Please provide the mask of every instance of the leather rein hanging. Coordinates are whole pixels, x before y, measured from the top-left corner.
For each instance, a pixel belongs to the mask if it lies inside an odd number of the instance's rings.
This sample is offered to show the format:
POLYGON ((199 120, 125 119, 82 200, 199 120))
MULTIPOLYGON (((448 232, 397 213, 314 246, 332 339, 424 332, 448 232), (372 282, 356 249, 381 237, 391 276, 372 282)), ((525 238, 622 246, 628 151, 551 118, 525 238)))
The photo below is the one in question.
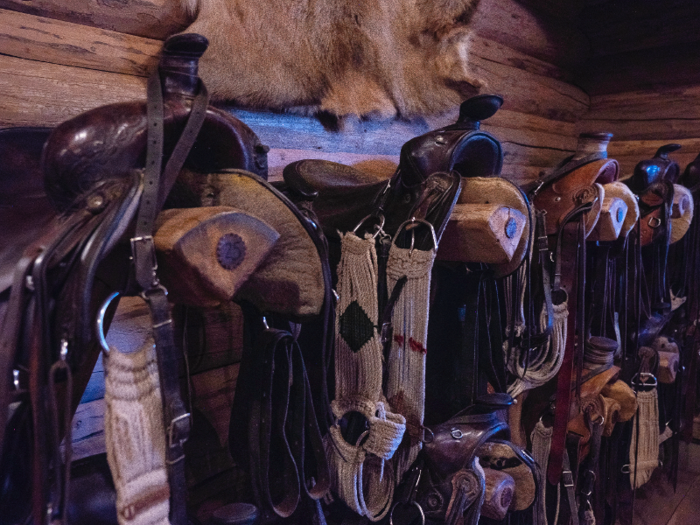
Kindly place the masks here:
POLYGON ((157 278, 157 264, 153 234, 157 214, 176 179, 205 120, 208 103, 208 91, 200 80, 198 93, 192 103, 192 107, 186 126, 162 172, 164 140, 164 107, 160 75, 157 70, 148 80, 147 120, 148 124, 146 165, 144 172, 144 188, 139 205, 134 236, 130 240, 133 259, 134 278, 140 289, 140 294, 148 304, 151 315, 163 405, 164 428, 166 445, 166 461, 170 494, 170 522, 176 525, 187 525, 186 505, 187 497, 183 446, 189 437, 191 417, 182 400, 179 382, 179 352, 174 340, 174 334, 167 295, 167 291, 157 278))

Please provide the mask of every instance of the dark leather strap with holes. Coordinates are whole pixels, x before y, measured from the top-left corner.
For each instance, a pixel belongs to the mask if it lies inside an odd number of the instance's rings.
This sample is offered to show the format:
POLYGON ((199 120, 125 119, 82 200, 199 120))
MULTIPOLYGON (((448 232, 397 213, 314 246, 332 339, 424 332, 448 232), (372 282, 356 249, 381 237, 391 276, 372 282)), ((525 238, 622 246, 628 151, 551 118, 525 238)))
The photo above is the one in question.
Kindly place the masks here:
POLYGON ((148 126, 147 161, 144 174, 144 188, 139 207, 135 232, 131 242, 135 278, 150 309, 152 320, 163 408, 163 419, 166 447, 166 460, 170 490, 170 522, 175 525, 187 525, 186 505, 187 497, 183 446, 189 436, 191 416, 187 411, 181 396, 179 380, 179 355, 175 344, 170 309, 165 288, 160 284, 156 275, 157 267, 153 237, 156 215, 183 165, 205 119, 209 96, 201 81, 199 92, 193 102, 191 112, 184 130, 164 170, 161 172, 163 152, 163 97, 160 79, 160 74, 157 70, 148 81, 148 126))

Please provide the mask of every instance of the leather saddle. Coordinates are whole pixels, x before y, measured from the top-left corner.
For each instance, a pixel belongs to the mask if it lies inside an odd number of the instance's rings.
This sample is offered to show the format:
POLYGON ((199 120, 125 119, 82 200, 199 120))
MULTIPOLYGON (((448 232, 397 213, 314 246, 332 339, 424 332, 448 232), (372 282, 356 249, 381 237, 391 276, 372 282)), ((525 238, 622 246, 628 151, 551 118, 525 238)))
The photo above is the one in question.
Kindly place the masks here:
MULTIPOLYGON (((296 203, 305 202, 315 213, 328 237, 336 237, 338 232, 374 226, 392 237, 403 222, 413 217, 428 220, 433 226, 438 239, 444 230, 455 202, 475 203, 500 201, 505 191, 504 205, 511 206, 522 212, 527 218, 526 231, 508 264, 495 265, 494 272, 501 276, 512 272, 523 260, 529 241, 530 218, 528 200, 516 186, 499 177, 503 162, 503 152, 500 142, 490 134, 480 130, 480 122, 494 115, 503 103, 502 97, 494 95, 481 95, 462 102, 457 122, 414 138, 405 143, 401 150, 398 169, 390 179, 381 179, 345 165, 321 160, 301 160, 288 165, 284 171, 285 186, 296 203)), ((416 233, 416 247, 429 241, 428 232, 416 233)))
MULTIPOLYGON (((50 485, 60 478, 61 455, 58 447, 69 422, 86 385, 99 351, 94 328, 97 310, 111 292, 134 290, 134 275, 129 259, 129 243, 146 244, 146 236, 133 241, 143 205, 160 210, 182 165, 198 170, 244 169, 266 178, 266 149, 250 129, 231 115, 207 105, 206 93, 197 76, 197 61, 208 45, 201 35, 188 34, 171 37, 165 44, 159 68, 158 98, 162 99, 162 116, 163 158, 167 160, 156 194, 149 193, 148 164, 149 111, 145 102, 114 104, 91 110, 52 129, 14 129, 0 132, 0 145, 4 158, 0 178, 11 191, 0 209, 3 224, 0 248, 0 400, 0 435, 3 491, 0 500, 1 522, 23 521, 31 505, 34 516, 46 516, 46 502, 66 495, 65 489, 58 496, 50 485)), ((186 435, 187 429, 173 423, 170 436, 186 435)), ((53 500, 52 507, 57 516, 65 511, 65 505, 53 500)), ((156 260, 140 257, 148 269, 156 260)))
POLYGON ((681 148, 679 144, 668 144, 659 148, 653 158, 639 162, 635 167, 633 175, 623 182, 639 197, 641 246, 646 246, 662 238, 667 242, 670 238, 670 229, 671 209, 674 193, 674 186, 680 175, 679 165, 669 157, 669 154, 681 148))

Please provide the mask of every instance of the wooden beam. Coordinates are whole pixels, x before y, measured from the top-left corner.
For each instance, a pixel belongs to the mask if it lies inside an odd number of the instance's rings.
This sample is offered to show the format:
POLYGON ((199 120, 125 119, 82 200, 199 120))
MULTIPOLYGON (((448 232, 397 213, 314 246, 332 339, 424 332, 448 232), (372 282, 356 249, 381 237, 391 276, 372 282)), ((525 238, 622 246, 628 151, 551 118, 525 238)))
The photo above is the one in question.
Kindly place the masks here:
POLYGON ((591 132, 606 131, 614 134, 614 140, 662 140, 672 142, 681 139, 689 139, 700 136, 700 117, 685 119, 676 118, 639 120, 627 119, 584 119, 577 123, 577 128, 582 132, 591 132))
POLYGON ((0 0, 0 8, 8 9, 34 15, 86 25, 133 35, 162 40, 174 33, 184 30, 191 22, 180 6, 180 0, 143 0, 133 1, 119 0, 113 1, 99 0, 0 0))
POLYGON ((38 16, 31 15, 0 8, 0 48, 3 54, 25 59, 110 72, 141 76, 148 76, 157 66, 158 58, 162 45, 161 41, 38 16))
POLYGON ((3 95, 3 104, 0 104, 0 126, 54 126, 85 111, 105 104, 135 100, 146 100, 145 78, 50 64, 0 55, 0 91, 3 95))
POLYGON ((621 119, 640 120, 695 119, 700 118, 700 84, 688 86, 680 86, 659 91, 647 91, 643 90, 595 96, 591 97, 590 110, 585 116, 586 119, 599 120, 617 120, 621 119))
POLYGON ((617 0, 616 1, 593 6, 584 11, 581 18, 581 28, 588 37, 594 54, 601 55, 612 55, 625 52, 700 41, 700 34, 697 30, 697 22, 700 17, 700 3, 695 0, 667 0, 663 1, 617 0))

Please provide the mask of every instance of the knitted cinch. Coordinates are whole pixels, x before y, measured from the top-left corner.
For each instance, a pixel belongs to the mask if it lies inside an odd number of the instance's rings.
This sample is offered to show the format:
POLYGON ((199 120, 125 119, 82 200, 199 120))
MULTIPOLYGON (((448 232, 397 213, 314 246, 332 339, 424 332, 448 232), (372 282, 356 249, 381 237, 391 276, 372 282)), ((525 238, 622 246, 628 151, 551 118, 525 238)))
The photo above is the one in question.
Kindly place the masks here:
POLYGON ((633 420, 632 439, 630 445, 629 457, 630 461, 630 481, 633 489, 638 488, 650 480, 653 471, 659 466, 659 428, 658 424, 659 418, 657 389, 653 388, 648 391, 641 391, 637 392, 638 410, 633 420))
POLYGON ((374 241, 371 235, 361 238, 352 233, 341 234, 341 258, 337 269, 339 298, 336 309, 335 370, 335 399, 330 406, 337 421, 350 412, 358 412, 366 418, 369 429, 354 443, 347 443, 338 424, 331 427, 326 445, 330 459, 332 486, 334 491, 351 509, 373 521, 381 520, 390 510, 396 479, 391 464, 386 461, 391 459, 400 444, 406 427, 404 417, 390 412, 382 391, 382 344, 377 328, 379 316, 377 297, 377 258, 374 241))
MULTIPOLYGON (((553 432, 553 427, 546 427, 540 419, 536 424, 531 434, 532 452, 532 456, 543 474, 542 479, 547 471, 548 464, 553 432)), ((546 483, 542 482, 538 488, 538 499, 532 510, 533 514, 533 525, 547 525, 546 506, 546 483)), ((559 485, 557 487, 557 495, 559 500, 559 485)), ((559 501, 557 501, 557 509, 559 506, 559 501)))
POLYGON ((403 277, 407 278, 400 295, 393 308, 392 317, 392 335, 391 348, 386 365, 388 370, 386 395, 393 410, 405 417, 407 430, 402 443, 392 461, 397 481, 401 478, 415 460, 421 448, 420 436, 424 417, 426 358, 426 350, 431 272, 436 253, 435 247, 429 251, 405 249, 392 244, 389 254, 386 271, 389 290, 393 290, 397 282, 403 277))
POLYGON ((163 432, 163 415, 158 372, 153 340, 151 337, 136 353, 122 353, 113 347, 104 357, 105 381, 105 430, 107 457, 117 493, 117 516, 120 525, 168 525, 170 493, 165 462, 165 438, 163 432))

